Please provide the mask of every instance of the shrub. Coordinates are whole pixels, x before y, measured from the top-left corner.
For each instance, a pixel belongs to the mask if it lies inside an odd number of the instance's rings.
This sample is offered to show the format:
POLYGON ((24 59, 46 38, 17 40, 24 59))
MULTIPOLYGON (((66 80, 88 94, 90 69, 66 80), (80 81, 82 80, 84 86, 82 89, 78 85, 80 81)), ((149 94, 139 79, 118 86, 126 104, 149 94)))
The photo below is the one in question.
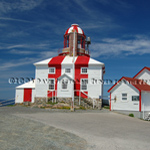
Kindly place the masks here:
POLYGON ((134 114, 132 113, 129 114, 130 117, 134 117, 134 114))
POLYGON ((70 106, 63 106, 62 109, 70 109, 70 106))
POLYGON ((80 106, 80 109, 85 110, 87 109, 83 106, 80 106))
POLYGON ((49 104, 54 105, 58 103, 58 102, 55 103, 54 101, 52 104, 52 101, 50 101, 46 103, 49 104))

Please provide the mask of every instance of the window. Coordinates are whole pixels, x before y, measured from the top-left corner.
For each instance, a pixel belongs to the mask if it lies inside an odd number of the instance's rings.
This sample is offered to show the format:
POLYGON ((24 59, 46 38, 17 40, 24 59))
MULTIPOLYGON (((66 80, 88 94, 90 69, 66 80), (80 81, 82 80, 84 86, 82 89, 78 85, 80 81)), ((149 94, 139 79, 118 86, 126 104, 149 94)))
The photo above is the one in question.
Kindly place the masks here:
POLYGON ((87 90, 88 79, 81 79, 81 90, 87 90))
POLYGON ((69 80, 64 81, 66 80, 62 80, 62 89, 67 89, 68 81, 69 80))
POLYGON ((49 79, 49 88, 50 90, 54 90, 55 88, 55 79, 49 79))
POLYGON ((83 67, 85 68, 81 68, 81 74, 87 74, 87 68, 83 67))
POLYGON ((50 67, 49 70, 50 75, 51 74, 55 74, 55 68, 54 67, 50 67))
POLYGON ((127 93, 122 93, 122 100, 127 100, 127 93))
POLYGON ((132 96, 132 101, 139 101, 139 96, 132 96))
POLYGON ((71 69, 69 68, 65 68, 65 73, 70 73, 71 71, 71 69))

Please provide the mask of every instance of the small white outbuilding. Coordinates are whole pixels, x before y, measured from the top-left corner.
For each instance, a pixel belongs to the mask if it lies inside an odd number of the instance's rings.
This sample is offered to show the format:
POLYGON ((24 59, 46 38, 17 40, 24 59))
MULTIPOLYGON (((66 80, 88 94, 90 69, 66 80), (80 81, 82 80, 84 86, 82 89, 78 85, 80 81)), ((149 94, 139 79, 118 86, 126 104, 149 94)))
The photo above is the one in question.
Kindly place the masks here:
POLYGON ((34 102, 35 92, 35 80, 34 80, 32 81, 31 81, 16 87, 16 90, 15 103, 30 102, 34 103, 32 102, 34 102))
POLYGON ((144 110, 145 111, 150 111, 150 87, 149 83, 150 75, 150 68, 148 67, 144 67, 141 71, 136 74, 133 78, 126 77, 122 77, 116 84, 111 87, 108 91, 110 94, 110 110, 117 110, 134 111, 138 111, 140 112, 144 110))

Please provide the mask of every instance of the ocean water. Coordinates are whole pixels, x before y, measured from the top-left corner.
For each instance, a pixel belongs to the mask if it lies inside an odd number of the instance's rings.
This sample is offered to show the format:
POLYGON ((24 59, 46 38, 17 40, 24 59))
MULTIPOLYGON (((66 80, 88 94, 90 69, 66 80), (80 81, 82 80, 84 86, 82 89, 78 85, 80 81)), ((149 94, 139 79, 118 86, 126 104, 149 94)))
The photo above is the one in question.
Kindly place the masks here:
POLYGON ((5 99, 0 99, 0 107, 11 105, 14 105, 15 103, 15 99, 11 99, 7 100, 5 99))

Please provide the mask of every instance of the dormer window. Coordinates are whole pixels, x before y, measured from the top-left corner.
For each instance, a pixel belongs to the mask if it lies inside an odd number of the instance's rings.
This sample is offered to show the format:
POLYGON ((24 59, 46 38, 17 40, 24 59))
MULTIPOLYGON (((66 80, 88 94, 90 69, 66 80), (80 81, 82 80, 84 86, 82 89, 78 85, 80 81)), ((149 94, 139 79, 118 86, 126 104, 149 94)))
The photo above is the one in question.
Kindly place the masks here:
POLYGON ((54 67, 50 67, 49 70, 50 75, 51 74, 55 74, 55 68, 54 67))
POLYGON ((82 67, 81 70, 81 74, 87 74, 88 73, 87 70, 88 72, 87 68, 88 67, 82 67))
POLYGON ((71 69, 69 68, 65 68, 65 73, 70 73, 71 71, 71 69))

